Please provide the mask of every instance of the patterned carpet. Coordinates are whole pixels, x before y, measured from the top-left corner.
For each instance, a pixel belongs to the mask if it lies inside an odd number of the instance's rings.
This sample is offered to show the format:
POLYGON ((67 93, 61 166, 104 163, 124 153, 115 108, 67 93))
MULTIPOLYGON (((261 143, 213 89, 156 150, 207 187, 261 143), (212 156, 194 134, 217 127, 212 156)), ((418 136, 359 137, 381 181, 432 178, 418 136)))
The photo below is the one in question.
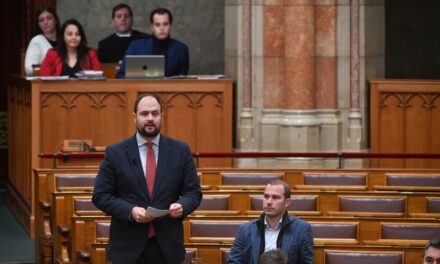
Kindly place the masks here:
POLYGON ((6 206, 6 190, 0 187, 0 263, 20 264, 35 263, 34 242, 24 230, 13 215, 6 206))

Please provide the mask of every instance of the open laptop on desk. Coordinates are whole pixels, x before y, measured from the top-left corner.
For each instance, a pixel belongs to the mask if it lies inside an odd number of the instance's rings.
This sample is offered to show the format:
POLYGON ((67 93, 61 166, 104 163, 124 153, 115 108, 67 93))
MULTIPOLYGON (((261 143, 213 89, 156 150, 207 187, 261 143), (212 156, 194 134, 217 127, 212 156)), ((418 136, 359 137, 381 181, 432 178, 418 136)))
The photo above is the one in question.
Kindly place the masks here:
POLYGON ((165 57, 162 55, 126 55, 125 60, 126 65, 125 66, 125 79, 160 79, 164 78, 165 61, 165 57))

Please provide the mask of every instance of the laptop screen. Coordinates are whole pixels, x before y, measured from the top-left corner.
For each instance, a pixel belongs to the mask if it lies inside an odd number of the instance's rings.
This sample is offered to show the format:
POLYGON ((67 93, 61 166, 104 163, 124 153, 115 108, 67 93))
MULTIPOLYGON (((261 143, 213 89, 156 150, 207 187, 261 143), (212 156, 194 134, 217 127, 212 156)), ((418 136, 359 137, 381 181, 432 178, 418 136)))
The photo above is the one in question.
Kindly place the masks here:
POLYGON ((165 59, 164 55, 126 55, 125 60, 126 58, 126 64, 125 75, 127 79, 155 79, 159 78, 159 79, 164 77, 165 59))

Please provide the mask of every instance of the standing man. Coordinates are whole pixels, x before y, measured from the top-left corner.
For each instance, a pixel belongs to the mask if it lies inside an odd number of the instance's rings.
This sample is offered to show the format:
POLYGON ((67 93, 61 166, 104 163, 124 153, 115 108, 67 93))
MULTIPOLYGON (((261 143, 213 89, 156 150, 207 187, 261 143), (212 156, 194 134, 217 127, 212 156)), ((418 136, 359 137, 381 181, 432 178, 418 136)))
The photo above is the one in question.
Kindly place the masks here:
POLYGON ((281 249, 287 256, 290 264, 313 264, 314 256, 313 247, 313 237, 310 224, 293 216, 288 216, 287 209, 291 203, 290 194, 290 186, 282 180, 274 180, 267 185, 264 192, 263 207, 264 212, 260 218, 242 225, 240 228, 230 251, 229 258, 227 263, 232 264, 244 263, 253 264, 258 264, 261 255, 265 252, 275 249, 281 249))
POLYGON ((423 264, 440 264, 440 238, 434 238, 427 242, 424 253, 423 260, 423 264))
POLYGON ((93 202, 98 208, 111 216, 110 234, 107 255, 108 260, 116 264, 135 263, 155 263, 180 264, 184 261, 185 251, 183 243, 183 219, 197 208, 202 198, 202 194, 191 152, 187 144, 168 137, 160 133, 163 108, 160 100, 157 96, 150 94, 145 94, 138 97, 135 103, 133 116, 137 131, 134 136, 108 147, 95 182, 93 198, 93 202), (145 210, 149 207, 165 210, 166 215, 154 217, 145 210))
MULTIPOLYGON (((153 34, 153 38, 146 38, 132 42, 127 50, 125 55, 165 55, 165 76, 183 75, 187 75, 189 70, 189 51, 187 46, 183 43, 175 39, 171 38, 171 30, 173 19, 171 12, 165 8, 159 8, 152 11, 150 15, 151 30, 153 34)), ((123 60, 117 74, 117 78, 125 78, 125 60, 123 60)))
POLYGON ((101 63, 118 63, 122 60, 125 53, 129 45, 132 40, 144 38, 150 36, 142 32, 136 30, 132 30, 133 18, 133 14, 131 8, 126 4, 121 3, 115 6, 112 11, 112 24, 116 31, 116 32, 103 39, 99 41, 98 46, 98 56, 101 63))

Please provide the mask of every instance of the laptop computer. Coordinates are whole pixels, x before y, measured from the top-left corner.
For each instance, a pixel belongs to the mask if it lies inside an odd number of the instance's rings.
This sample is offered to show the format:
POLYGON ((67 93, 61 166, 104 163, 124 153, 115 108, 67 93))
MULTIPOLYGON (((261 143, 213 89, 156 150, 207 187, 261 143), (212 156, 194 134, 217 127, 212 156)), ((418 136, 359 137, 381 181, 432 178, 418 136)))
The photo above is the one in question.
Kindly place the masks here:
POLYGON ((130 79, 159 79, 164 78, 165 61, 165 57, 162 55, 126 55, 125 60, 126 65, 125 70, 125 78, 130 79))

